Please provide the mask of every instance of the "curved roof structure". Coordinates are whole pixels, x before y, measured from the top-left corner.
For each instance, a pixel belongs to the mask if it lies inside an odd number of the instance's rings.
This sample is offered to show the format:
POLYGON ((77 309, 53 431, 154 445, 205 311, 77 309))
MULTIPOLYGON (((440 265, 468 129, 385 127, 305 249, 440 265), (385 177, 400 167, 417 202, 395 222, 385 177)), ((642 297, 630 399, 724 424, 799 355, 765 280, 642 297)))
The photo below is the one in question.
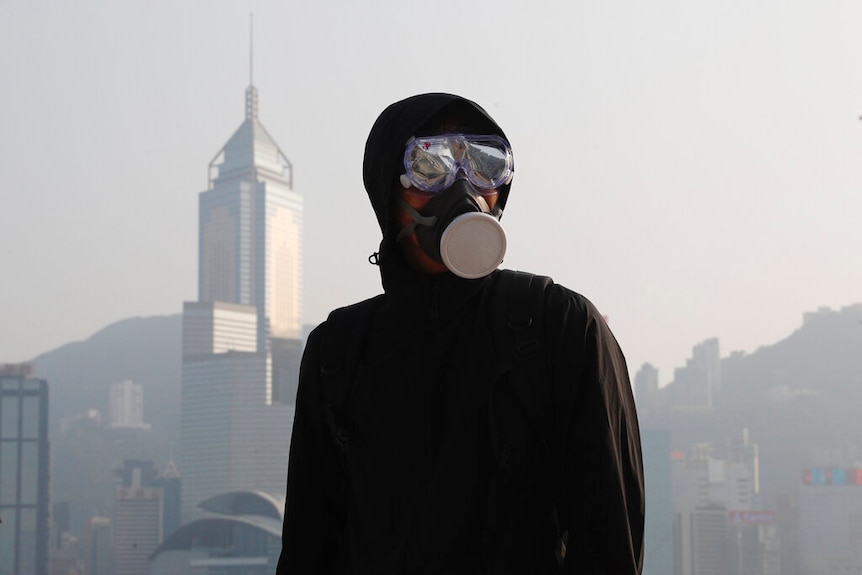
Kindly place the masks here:
POLYGON ((284 515, 284 501, 267 493, 260 491, 234 491, 215 496, 199 504, 199 507, 211 513, 233 516, 245 516, 252 515, 272 518, 282 522, 284 515))
POLYGON ((161 543, 157 549, 150 555, 150 561, 162 552, 190 550, 194 547, 223 548, 230 547, 235 529, 241 526, 246 526, 258 531, 263 535, 280 539, 282 530, 284 511, 284 503, 281 499, 260 491, 236 491, 218 495, 203 502, 199 506, 212 514, 195 520, 183 525, 161 543))

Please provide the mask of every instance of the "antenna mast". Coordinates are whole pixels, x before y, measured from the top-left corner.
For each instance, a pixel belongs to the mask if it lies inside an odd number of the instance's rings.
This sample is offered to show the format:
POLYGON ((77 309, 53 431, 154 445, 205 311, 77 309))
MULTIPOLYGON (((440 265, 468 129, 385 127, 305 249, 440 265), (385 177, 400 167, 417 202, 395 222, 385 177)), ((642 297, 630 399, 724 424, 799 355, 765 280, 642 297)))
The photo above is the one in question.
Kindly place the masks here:
POLYGON ((253 11, 250 15, 250 41, 249 56, 250 58, 249 75, 250 80, 248 85, 253 86, 253 11))

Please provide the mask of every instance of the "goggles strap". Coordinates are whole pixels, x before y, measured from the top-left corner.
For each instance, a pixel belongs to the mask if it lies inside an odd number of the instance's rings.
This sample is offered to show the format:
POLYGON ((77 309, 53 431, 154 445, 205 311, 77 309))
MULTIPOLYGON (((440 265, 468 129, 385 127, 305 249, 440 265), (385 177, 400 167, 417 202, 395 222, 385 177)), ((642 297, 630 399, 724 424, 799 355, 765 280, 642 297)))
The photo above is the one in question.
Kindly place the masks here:
POLYGON ((397 236, 396 241, 400 241, 404 238, 410 236, 418 225, 429 227, 433 227, 439 218, 436 216, 423 216, 408 203, 404 199, 399 197, 398 200, 399 204, 414 221, 409 224, 402 229, 397 236))

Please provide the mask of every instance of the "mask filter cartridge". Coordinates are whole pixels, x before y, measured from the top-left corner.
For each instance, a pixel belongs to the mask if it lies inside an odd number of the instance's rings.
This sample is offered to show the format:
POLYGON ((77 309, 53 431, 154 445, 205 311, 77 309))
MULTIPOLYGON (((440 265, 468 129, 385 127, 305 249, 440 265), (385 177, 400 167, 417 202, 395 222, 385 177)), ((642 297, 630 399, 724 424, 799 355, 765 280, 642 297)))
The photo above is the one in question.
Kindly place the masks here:
POLYGON ((443 232, 440 243, 440 255, 443 262, 452 273, 466 279, 476 279, 491 274, 502 262, 506 251, 507 243, 505 232, 498 220, 489 214, 480 212, 469 212, 460 215, 453 219, 443 232))

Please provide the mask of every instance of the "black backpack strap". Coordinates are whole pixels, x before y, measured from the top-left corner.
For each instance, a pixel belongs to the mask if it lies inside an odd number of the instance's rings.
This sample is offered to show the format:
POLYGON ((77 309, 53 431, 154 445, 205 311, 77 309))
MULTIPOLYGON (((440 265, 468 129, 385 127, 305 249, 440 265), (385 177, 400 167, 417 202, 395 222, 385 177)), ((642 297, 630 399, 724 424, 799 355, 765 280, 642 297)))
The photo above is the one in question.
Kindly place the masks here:
POLYGON ((487 536, 496 541, 496 545, 506 545, 511 534, 506 525, 511 519, 507 508, 519 494, 512 493, 509 484, 513 468, 523 456, 527 438, 518 434, 514 429, 530 429, 546 454, 550 453, 549 437, 551 432, 548 404, 550 389, 546 372, 544 340, 545 289, 554 282, 548 277, 501 269, 489 297, 490 326, 495 344, 499 366, 499 376, 492 386, 489 402, 489 433, 491 445, 497 464, 489 489, 487 536), (512 396, 504 401, 503 396, 512 396))
POLYGON ((324 416, 334 442, 343 459, 349 449, 349 434, 345 425, 347 401, 360 363, 371 319, 375 309, 382 303, 384 295, 379 295, 373 298, 331 312, 326 322, 322 336, 322 353, 321 374, 324 416))
POLYGON ((544 343, 544 321, 545 291, 553 282, 552 278, 518 271, 501 270, 491 305, 492 327, 499 356, 509 374, 507 380, 528 420, 537 431, 542 442, 546 443, 549 419, 546 415, 546 405, 550 388, 547 384, 544 343))

